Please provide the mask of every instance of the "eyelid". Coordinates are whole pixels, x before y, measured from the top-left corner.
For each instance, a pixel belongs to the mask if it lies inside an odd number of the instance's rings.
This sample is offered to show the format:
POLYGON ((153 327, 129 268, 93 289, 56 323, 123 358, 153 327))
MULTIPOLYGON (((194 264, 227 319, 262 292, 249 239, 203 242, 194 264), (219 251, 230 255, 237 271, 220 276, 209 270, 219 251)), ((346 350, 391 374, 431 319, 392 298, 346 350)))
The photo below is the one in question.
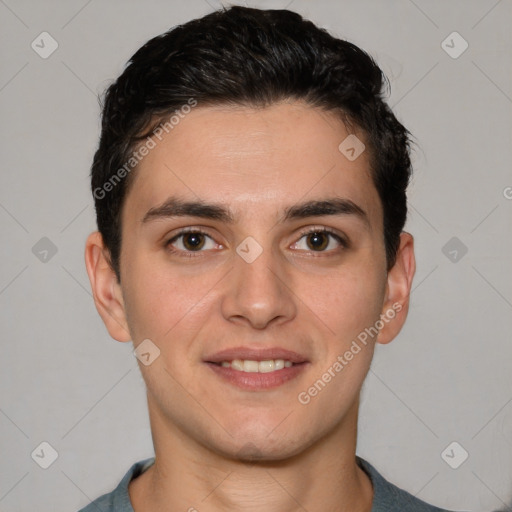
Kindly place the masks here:
POLYGON ((206 235, 211 236, 204 228, 197 226, 187 226, 183 228, 179 228, 177 232, 172 236, 170 240, 174 239, 183 234, 192 232, 193 233, 201 233, 206 235))
POLYGON ((201 255, 201 253, 206 252, 202 250, 196 251, 186 251, 172 247, 172 244, 181 237, 189 233, 199 233, 211 239, 214 243, 222 248, 223 246, 215 241, 214 237, 204 229, 200 227, 189 226, 180 229, 168 239, 167 236, 165 241, 164 246, 170 253, 175 254, 186 257, 197 257, 201 255))
MULTIPOLYGON (((311 226, 301 229, 299 238, 291 245, 297 244, 304 236, 314 233, 325 233, 333 237, 340 244, 343 249, 349 248, 349 241, 347 237, 343 234, 332 228, 327 227, 318 225, 319 226, 311 226)), ((336 249, 330 249, 332 250, 317 251, 311 250, 303 252, 313 253, 319 255, 323 254, 336 252, 336 249)))
MULTIPOLYGON (((298 238, 291 245, 297 244, 303 237, 313 233, 325 233, 335 238, 338 243, 344 248, 349 248, 349 242, 346 236, 334 229, 324 226, 313 226, 315 225, 300 229, 298 238)), ((199 233, 209 238, 217 245, 223 248, 223 245, 216 242, 213 236, 206 230, 200 227, 188 226, 181 229, 171 237, 166 239, 165 246, 167 249, 174 242, 182 236, 188 233, 199 233)), ((206 251, 202 250, 196 251, 186 251, 174 248, 169 250, 174 253, 190 256, 197 256, 206 251)), ((302 251, 304 252, 320 254, 325 253, 330 253, 335 251, 335 248, 328 251, 302 251)))
POLYGON ((343 235, 340 233, 335 229, 327 226, 321 225, 311 225, 300 229, 299 232, 301 235, 306 234, 313 232, 326 232, 330 233, 335 234, 341 237, 343 235))

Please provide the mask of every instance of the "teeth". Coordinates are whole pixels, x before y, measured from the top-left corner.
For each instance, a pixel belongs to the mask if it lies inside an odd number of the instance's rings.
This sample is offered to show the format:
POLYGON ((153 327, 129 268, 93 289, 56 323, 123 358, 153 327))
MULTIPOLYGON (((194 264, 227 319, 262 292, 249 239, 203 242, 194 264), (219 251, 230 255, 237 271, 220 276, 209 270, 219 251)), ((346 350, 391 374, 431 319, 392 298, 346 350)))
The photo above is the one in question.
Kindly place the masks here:
POLYGON ((239 360, 233 360, 231 363, 231 368, 240 371, 244 371, 244 366, 243 361, 239 360))
POLYGON ((243 370, 246 372, 258 372, 259 370, 259 364, 257 361, 245 360, 243 362, 243 370))
POLYGON ((250 360, 239 360, 237 359, 230 362, 228 361, 222 361, 221 366, 226 368, 230 367, 235 370, 250 373, 268 373, 285 368, 289 368, 294 364, 290 361, 286 361, 281 359, 260 361, 250 360))
POLYGON ((270 360, 266 361, 260 361, 258 365, 258 371, 261 373, 266 373, 271 372, 275 370, 275 361, 273 360, 270 360))
POLYGON ((284 368, 285 366, 285 361, 280 359, 281 360, 275 360, 275 370, 279 370, 284 368))

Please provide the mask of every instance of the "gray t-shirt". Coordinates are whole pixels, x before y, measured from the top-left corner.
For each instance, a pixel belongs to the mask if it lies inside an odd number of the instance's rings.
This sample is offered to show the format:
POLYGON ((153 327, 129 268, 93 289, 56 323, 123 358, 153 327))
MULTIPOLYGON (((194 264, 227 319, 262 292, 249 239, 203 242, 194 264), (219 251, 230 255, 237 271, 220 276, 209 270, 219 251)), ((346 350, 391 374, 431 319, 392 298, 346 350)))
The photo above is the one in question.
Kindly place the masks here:
MULTIPOLYGON (((369 476, 373 486, 374 496, 371 512, 450 512, 428 504, 400 489, 383 478, 373 466, 361 458, 357 457, 358 464, 369 476)), ((128 485, 131 480, 137 477, 154 463, 154 457, 133 464, 114 491, 100 497, 78 512, 134 512, 128 493, 128 485)))

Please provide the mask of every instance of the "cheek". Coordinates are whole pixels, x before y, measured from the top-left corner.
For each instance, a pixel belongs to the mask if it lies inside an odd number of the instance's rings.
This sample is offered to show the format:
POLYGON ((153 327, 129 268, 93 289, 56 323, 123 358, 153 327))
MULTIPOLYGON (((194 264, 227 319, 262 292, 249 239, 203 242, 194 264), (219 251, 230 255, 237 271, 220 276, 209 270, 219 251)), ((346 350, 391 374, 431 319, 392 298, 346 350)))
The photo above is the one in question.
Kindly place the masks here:
POLYGON ((346 269, 341 272, 333 272, 322 284, 316 283, 316 287, 309 286, 309 290, 314 289, 315 293, 310 295, 309 303, 312 304, 312 310, 325 325, 339 344, 349 343, 363 330, 373 324, 379 319, 385 292, 385 282, 380 273, 365 266, 364 271, 350 271, 346 269))
POLYGON ((191 329, 198 329, 204 324, 203 320, 211 309, 211 295, 207 292, 213 288, 218 279, 216 275, 207 274, 170 272, 168 267, 155 263, 147 265, 142 261, 132 263, 130 274, 125 281, 126 298, 125 302, 128 324, 135 340, 150 338, 163 348, 164 344, 178 336, 182 339, 185 330, 188 338, 193 336, 191 329))

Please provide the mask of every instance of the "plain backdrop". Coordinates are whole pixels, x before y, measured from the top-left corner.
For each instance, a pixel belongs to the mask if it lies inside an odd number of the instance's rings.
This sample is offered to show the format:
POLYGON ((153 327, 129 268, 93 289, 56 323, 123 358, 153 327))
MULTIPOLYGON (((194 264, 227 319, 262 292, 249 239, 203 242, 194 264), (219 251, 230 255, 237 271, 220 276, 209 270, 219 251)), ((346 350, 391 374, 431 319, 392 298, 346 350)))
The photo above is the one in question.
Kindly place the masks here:
MULTIPOLYGON (((390 105, 415 137, 414 161, 415 173, 410 192, 410 217, 406 229, 415 235, 418 267, 407 326, 392 344, 379 347, 362 395, 358 453, 372 463, 387 478, 422 499, 442 507, 479 512, 512 506, 512 267, 512 163, 511 136, 512 112, 512 1, 500 0, 272 1, 247 0, 249 7, 289 8, 370 52, 388 75, 391 86, 390 105)), ((2 334, 0 366, 0 511, 74 511, 115 487, 132 463, 153 455, 143 383, 130 344, 120 344, 110 339, 93 305, 83 257, 85 237, 95 228, 93 200, 89 190, 89 169, 99 134, 98 96, 120 73, 129 57, 150 38, 178 24, 206 14, 222 4, 213 0, 166 1, 90 0, 0 0, 0 114, 1 124, 0 225, 1 229, 0 320, 2 334), (46 470, 40 465, 55 459, 46 470)))

